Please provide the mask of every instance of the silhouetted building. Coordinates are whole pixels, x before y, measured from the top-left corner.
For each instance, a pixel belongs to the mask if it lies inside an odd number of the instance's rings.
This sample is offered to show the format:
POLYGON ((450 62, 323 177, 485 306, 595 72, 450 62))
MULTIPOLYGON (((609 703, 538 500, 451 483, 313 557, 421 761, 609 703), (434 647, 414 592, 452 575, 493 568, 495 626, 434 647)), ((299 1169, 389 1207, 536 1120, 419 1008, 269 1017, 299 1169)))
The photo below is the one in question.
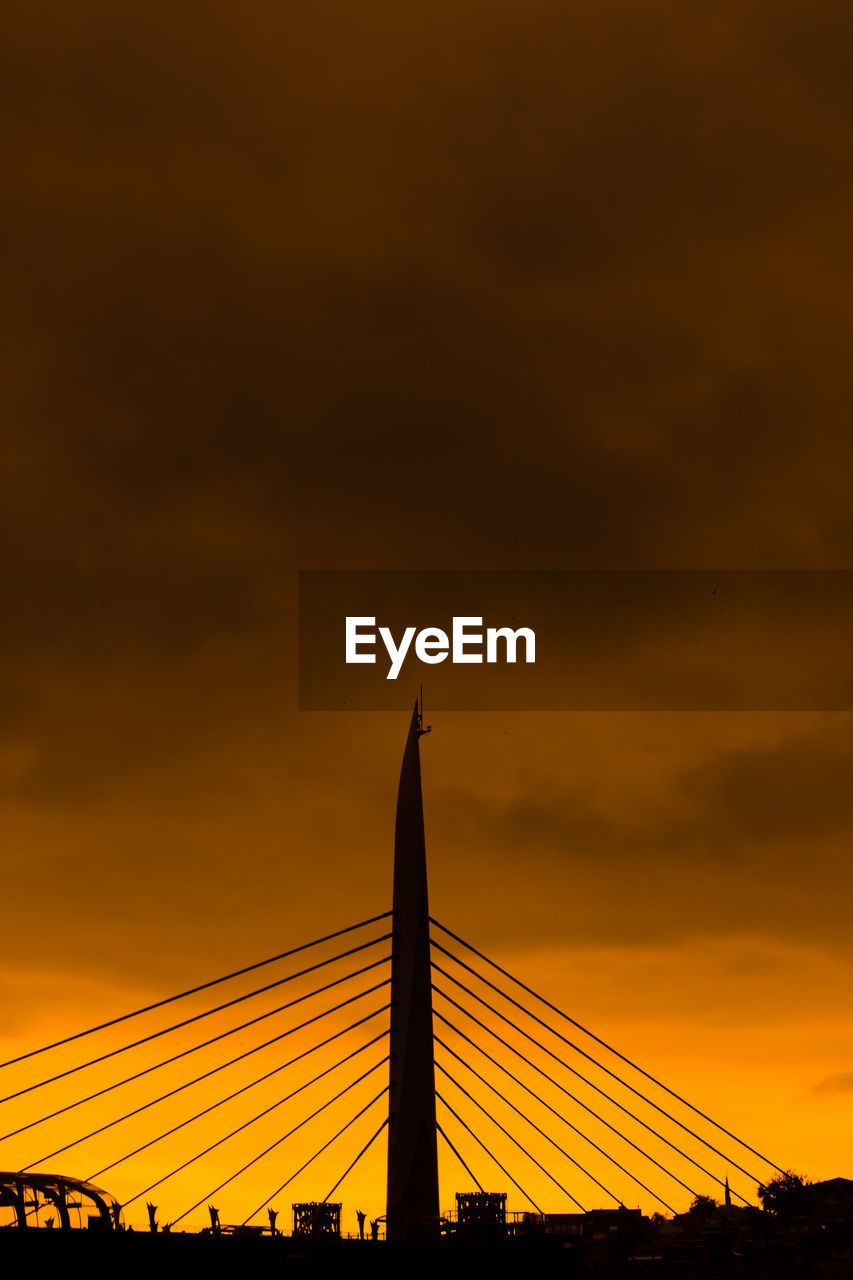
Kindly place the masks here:
POLYGON ((340 1237, 341 1204, 324 1202, 293 1203, 293 1236, 314 1239, 336 1237, 340 1237))
POLYGON ((506 1232, 506 1193, 480 1192, 456 1193, 457 1232, 460 1236, 473 1237, 480 1239, 502 1239, 506 1232))

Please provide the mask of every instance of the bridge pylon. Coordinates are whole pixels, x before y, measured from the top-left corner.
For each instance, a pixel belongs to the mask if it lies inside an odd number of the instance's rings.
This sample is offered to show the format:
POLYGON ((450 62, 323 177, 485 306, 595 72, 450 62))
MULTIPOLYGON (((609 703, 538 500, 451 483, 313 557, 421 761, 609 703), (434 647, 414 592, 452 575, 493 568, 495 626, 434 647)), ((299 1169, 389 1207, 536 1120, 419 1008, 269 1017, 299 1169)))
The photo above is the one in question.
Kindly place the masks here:
POLYGON ((391 994, 390 1076, 387 1173, 386 1236, 393 1241, 423 1237, 438 1233, 439 1203, 428 891, 419 745, 424 732, 422 713, 416 700, 404 751, 396 811, 393 897, 393 942, 391 994))

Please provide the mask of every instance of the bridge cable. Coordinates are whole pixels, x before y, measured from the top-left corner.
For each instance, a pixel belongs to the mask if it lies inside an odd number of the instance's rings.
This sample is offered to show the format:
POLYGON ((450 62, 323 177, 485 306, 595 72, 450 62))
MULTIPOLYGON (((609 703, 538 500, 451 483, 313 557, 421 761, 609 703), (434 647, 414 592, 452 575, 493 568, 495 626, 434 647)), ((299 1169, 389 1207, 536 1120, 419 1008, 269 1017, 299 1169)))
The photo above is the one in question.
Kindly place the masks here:
MULTIPOLYGON (((720 1185, 725 1182, 627 1108, 544 1045, 478 995, 438 966, 434 965, 437 970, 514 1029, 569 1071, 685 1158, 720 1185)), ((761 1184, 760 1180, 715 1148, 710 1148, 757 1184, 761 1184)))
MULTIPOLYGON (((533 1156, 515 1136, 511 1133, 472 1095, 438 1062, 434 1063, 459 1091, 463 1094, 507 1137, 579 1208, 582 1212, 586 1212, 579 1201, 533 1156)), ((611 1192, 607 1191, 621 1208, 621 1202, 611 1192)))
MULTIPOLYGON (((0 1103, 5 1103, 41 1087, 55 1082, 125 1052, 233 1006, 262 993, 287 983, 388 939, 394 935, 388 933, 314 965, 259 988, 137 1040, 119 1047, 62 1072, 0 1098, 0 1103)), ((374 962, 358 973, 386 962, 390 956, 374 962)))
MULTIPOLYGON (((546 1131, 542 1129, 522 1111, 493 1084, 482 1075, 440 1038, 436 1036, 435 1041, 456 1059, 482 1083, 486 1085, 496 1096, 514 1111, 582 1172, 619 1205, 623 1207, 623 1201, 583 1166, 568 1152, 557 1143, 546 1131)), ((632 1179, 671 1212, 676 1212, 673 1208, 637 1179, 632 1179)))
POLYGON ((296 947, 176 994, 151 1004, 129 1012, 56 1041, 27 1052, 0 1064, 0 1069, 20 1062, 140 1015, 157 1009, 176 1001, 278 961, 384 919, 393 914, 391 910, 381 914, 296 947))
MULTIPOLYGON (((622 1140, 647 1159, 695 1198, 698 1193, 675 1174, 570 1091, 519 1050, 438 989, 434 989, 479 1026, 486 1031, 529 1066, 622 1140)), ((485 1057, 544 1105, 569 1127, 657 1199, 661 1199, 624 1166, 552 1107, 542 1098, 437 1010, 433 1013, 485 1057)))
MULTIPOLYGON (((155 1071, 290 1007, 300 1000, 289 1003, 189 1048, 77 1100, 14 1131, 2 1136, 0 1142, 56 1117, 155 1071)), ((356 1001, 390 984, 392 979, 388 978, 293 1027, 224 1064, 228 1066, 310 1025, 356 1001)))
MULTIPOLYGON (((558 1144, 544 1131, 494 1086, 477 1072, 473 1067, 469 1067, 465 1060, 436 1037, 438 1042, 461 1063, 465 1066, 502 1101, 514 1111, 543 1137, 544 1137, 582 1173, 592 1181, 621 1207, 625 1207, 622 1200, 606 1186, 602 1183, 573 1157, 558 1144)), ((453 1082, 459 1090, 467 1095, 490 1119, 494 1119, 473 1096, 468 1093, 441 1063, 436 1062, 436 1066, 453 1082)))
POLYGON ((338 1188, 388 1124, 388 1117, 386 1116, 374 1134, 363 1147, 348 1167, 324 1198, 323 1203, 327 1203, 338 1188))
POLYGON ((445 933, 495 969, 554 1012, 674 1098, 780 1173, 786 1173, 781 1167, 711 1117, 611 1045, 574 1019, 474 947, 430 916, 429 920, 445 933))
MULTIPOLYGON (((244 1087, 244 1089, 250 1088, 264 1079, 288 1067, 324 1047, 341 1036, 346 1034, 366 1022, 391 1008, 390 1003, 377 1010, 372 1014, 345 1028, 323 1041, 293 1058, 250 1084, 244 1087)), ((100 1169, 88 1177, 87 1181, 91 1181, 121 1164, 159 1141, 169 1134, 161 1134, 156 1138, 152 1139, 146 1143, 100 1169)), ((221 1101, 225 1102, 238 1095, 233 1094, 221 1101)), ((389 1035, 391 1031, 385 1031, 382 1035, 389 1035)), ((372 1044, 381 1036, 367 1043, 372 1044)), ((218 1103, 213 1106, 222 1105, 218 1103)))
MULTIPOLYGON (((671 1212, 676 1212, 663 1198, 644 1183, 603 1148, 598 1145, 585 1133, 569 1121, 518 1077, 511 1072, 437 1010, 434 1015, 439 1018, 459 1036, 470 1044, 491 1063, 496 1066, 575 1133, 582 1138, 644 1190, 671 1212)), ((627 1142, 641 1154, 659 1167, 663 1172, 676 1181, 695 1197, 696 1193, 676 1178, 672 1173, 633 1143, 596 1113, 590 1113, 608 1127, 619 1137, 627 1142)), ((493 1089, 492 1085, 482 1077, 463 1059, 459 1058, 476 1076, 493 1089)), ((437 1042, 457 1057, 453 1050, 436 1036, 437 1042)), ((518 1055, 536 1070, 542 1071, 522 1055, 518 1055)), ((542 1073, 550 1081, 562 1089, 560 1085, 546 1074, 542 1073)), ((574 1096, 563 1089, 573 1101, 580 1102, 574 1096)))
MULTIPOLYGON (((249 1126, 256 1121, 285 1103, 333 1071, 386 1036, 390 1035, 389 1029, 350 1053, 331 1066, 323 1070, 310 1080, 300 1086, 289 1094, 279 1100, 256 1115, 207 1149, 202 1154, 206 1154, 212 1149, 249 1126)), ((241 1093, 252 1087, 261 1081, 256 1080, 245 1086, 243 1088, 211 1105, 209 1107, 154 1138, 123 1157, 102 1169, 87 1176, 84 1181, 90 1183, 103 1172, 112 1168, 151 1146, 162 1139, 171 1135, 195 1120, 215 1109, 219 1106, 237 1096, 241 1093)), ((275 1069, 277 1071, 293 1063, 284 1063, 283 1066, 275 1069)), ((188 1164, 200 1157, 196 1156, 191 1160, 187 1162, 188 1164)), ((366 1075, 370 1073, 377 1068, 373 1067, 366 1075)), ((275 1074, 275 1071, 268 1073, 268 1075, 275 1074)), ((302 1057, 307 1056, 304 1054, 298 1056, 302 1057)), ((268 1077, 261 1077, 262 1080, 268 1077)), ((156 1183, 152 1186, 160 1185, 156 1183)), ((362 1075, 361 1079, 366 1078, 362 1075)), ((147 1188, 148 1191, 153 1188, 147 1188)))
MULTIPOLYGON (((297 1170, 251 1213, 240 1225, 245 1226, 277 1195, 298 1176, 321 1154, 339 1137, 381 1098, 388 1093, 390 1086, 386 1085, 383 1089, 354 1116, 344 1125, 326 1142, 297 1170)), ((220 1187, 215 1189, 209 1194, 213 1194, 227 1183, 223 1183, 220 1187)), ((205 1196, 193 1208, 204 1202, 205 1196)), ((235 1177, 239 1175, 232 1175, 235 1177)))
POLYGON ((521 1186, 490 1150, 482 1140, 470 1127, 436 1089, 435 1095, 457 1120, 471 1135, 491 1159, 512 1182, 525 1198, 539 1214, 543 1212, 533 1199, 521 1186))
MULTIPOLYGON (((431 944, 446 955, 488 987, 552 1034, 558 1039, 605 1073, 722 1158, 730 1162, 747 1176, 754 1177, 750 1173, 692 1129, 633 1086, 612 1070, 555 1030, 547 1023, 436 942, 432 940, 431 944)), ((436 964, 436 968, 452 981, 458 981, 436 964)))
MULTIPOLYGON (((671 1147, 672 1151, 676 1151, 693 1165, 699 1169, 716 1183, 720 1183, 723 1188, 725 1184, 723 1179, 719 1178, 696 1160, 694 1160, 693 1156, 689 1156, 685 1151, 681 1151, 681 1147, 676 1147, 674 1143, 670 1142, 670 1139, 663 1137, 663 1134, 657 1132, 657 1129, 652 1129, 652 1126, 648 1124, 644 1120, 640 1120, 640 1116, 635 1116, 633 1111, 629 1111, 628 1107, 622 1106, 622 1102, 618 1102, 596 1084, 593 1084, 592 1080, 588 1080, 586 1075, 582 1075, 571 1066, 565 1062, 548 1048, 535 1039, 519 1027, 516 1027, 516 1023, 511 1023, 510 1019, 506 1018, 502 1020, 510 1023, 510 1027, 514 1028, 535 1044, 539 1048, 545 1052, 557 1062, 579 1078, 586 1084, 589 1084, 597 1093, 601 1093, 603 1097, 607 1098, 607 1101, 612 1103, 627 1115, 631 1117, 631 1120, 635 1120, 638 1124, 642 1125, 644 1129, 648 1129, 648 1132, 654 1134, 654 1137, 659 1138, 664 1142, 665 1142, 667 1147, 671 1147)), ((445 992, 442 991, 441 987, 433 987, 433 991, 437 991, 439 996, 443 996, 444 1000, 450 1001, 450 1004, 454 1006, 462 1012, 475 1023, 491 1036, 495 1038, 520 1057, 524 1057, 523 1053, 519 1053, 514 1046, 498 1036, 497 1032, 493 1032, 492 1028, 488 1027, 466 1009, 445 992)), ((545 1076, 553 1084, 557 1084, 557 1088, 559 1088, 571 1098, 586 1110, 590 1112, 590 1115, 595 1115, 597 1120, 602 1120, 601 1116, 596 1115, 592 1108, 587 1106, 566 1089, 559 1084, 549 1076, 536 1065, 527 1059, 523 1059, 536 1071, 545 1076)), ((742 1200, 745 1205, 749 1203, 748 1199, 743 1196, 740 1196, 739 1192, 735 1192, 734 1188, 731 1188, 731 1194, 732 1194, 742 1200)), ((630 1138, 626 1138, 624 1134, 620 1134, 620 1137, 625 1139, 625 1142, 629 1142, 631 1147, 635 1147, 639 1152, 641 1148, 637 1147, 637 1144, 630 1142, 630 1138)), ((686 1183, 681 1183, 685 1189, 689 1191, 692 1196, 695 1196, 695 1192, 692 1188, 686 1187, 686 1183)), ((671 1174, 671 1170, 665 1170, 665 1172, 670 1172, 671 1178, 675 1178, 675 1174, 671 1174)), ((503 1014, 498 1014, 498 1018, 502 1018, 503 1014)), ((648 1156, 649 1160, 652 1160, 652 1156, 648 1156)), ((643 1155, 647 1155, 647 1153, 642 1151, 643 1155)), ((612 1129, 612 1124, 607 1127, 612 1129)), ((616 1129, 612 1132, 619 1133, 616 1129)), ((474 993, 470 991, 470 995, 474 995, 474 993)), ((492 1005, 488 1005, 489 1009, 491 1009, 492 1005)), ((681 1181, 677 1177, 675 1181, 681 1181)), ((602 1122, 607 1124, 607 1120, 602 1122)), ((482 1004, 486 1004, 484 1000, 482 1004)), ((497 1012, 497 1010, 493 1010, 493 1012, 497 1012)), ((657 1164, 656 1160, 653 1164, 657 1164)), ((659 1167, 663 1167, 661 1164, 659 1167)))
MULTIPOLYGON (((270 1113, 349 1061, 384 1037, 390 1035, 390 1031, 385 1031, 325 1069, 281 1099, 272 1104, 233 1131, 215 1145, 219 1145, 229 1137, 233 1136, 270 1113)), ((210 1107, 177 1125, 172 1129, 162 1134, 130 1154, 134 1155, 145 1148, 177 1131, 193 1121, 213 1110, 223 1102, 227 1101, 238 1094, 233 1094, 228 1098, 224 1099, 210 1107)), ((375 1067, 358 1079, 363 1079, 375 1069, 375 1067)), ((85 1181, 90 1181, 98 1174, 93 1174, 85 1181)), ((213 1148, 208 1148, 201 1154, 206 1154, 213 1148)), ((244 1091, 239 1089, 238 1093, 244 1091)), ((199 1158, 194 1156, 193 1160, 199 1158)), ((245 1088, 253 1087, 250 1085, 245 1088)))
POLYGON ((450 1148, 471 1178, 481 1193, 484 1188, 447 1135, 440 1123, 436 1122, 436 1129, 450 1148))
MULTIPOLYGON (((389 1054, 305 1118, 248 1162, 207 1195, 212 1196, 279 1145, 369 1076, 381 1066, 389 1061, 389 1054)), ((125 1207, 182 1171, 237 1134, 301 1090, 296 1091, 222 1137, 177 1167, 124 1202, 122 1207, 125 1207)), ((208 1197, 203 1197, 173 1221, 178 1222, 208 1197)))
MULTIPOLYGON (((309 1050, 275 1067, 229 1094, 221 1098, 148 1141, 119 1160, 113 1162, 108 1168, 112 1168, 169 1136, 284 1070, 315 1050, 309 1050)), ((148 1103, 86 1135, 22 1167, 18 1172, 25 1172, 38 1164, 42 1164, 74 1146, 79 1144, 130 1117, 152 1106, 163 1098, 148 1103)), ((340 1065, 384 1037, 390 1034, 390 1030, 385 1030, 361 1046, 335 1065, 340 1065)), ((106 1170, 102 1169, 88 1176, 85 1180, 90 1182, 106 1170)), ((164 1096, 172 1096, 188 1086, 184 1085, 164 1096)))

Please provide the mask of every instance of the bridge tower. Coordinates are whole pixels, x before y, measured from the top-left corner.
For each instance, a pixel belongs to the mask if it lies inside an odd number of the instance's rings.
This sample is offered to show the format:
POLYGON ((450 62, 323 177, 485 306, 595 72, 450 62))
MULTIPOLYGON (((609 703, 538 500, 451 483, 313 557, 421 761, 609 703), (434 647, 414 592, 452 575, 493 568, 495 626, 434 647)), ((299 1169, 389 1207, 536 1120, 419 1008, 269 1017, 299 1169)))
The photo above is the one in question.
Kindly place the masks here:
POLYGON ((425 732, 421 711, 416 701, 403 756, 396 815, 393 896, 394 930, 391 987, 390 1079, 387 1178, 386 1236, 394 1242, 437 1233, 439 1210, 437 1144, 427 874, 419 749, 419 739, 425 732))

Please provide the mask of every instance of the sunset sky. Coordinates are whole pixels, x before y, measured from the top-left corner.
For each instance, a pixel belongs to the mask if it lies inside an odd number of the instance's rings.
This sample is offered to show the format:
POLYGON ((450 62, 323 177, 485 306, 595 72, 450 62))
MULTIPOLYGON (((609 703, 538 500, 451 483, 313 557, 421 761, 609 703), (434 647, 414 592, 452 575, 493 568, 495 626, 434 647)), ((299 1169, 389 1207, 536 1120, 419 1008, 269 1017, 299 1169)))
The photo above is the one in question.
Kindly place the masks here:
MULTIPOLYGON (((851 567, 851 169, 846 157, 852 11, 841 3, 483 3, 421 4, 13 3, 4 10, 2 92, 11 118, 5 187, 0 778, 3 829, 0 1057, 8 1057, 390 907, 394 801, 407 716, 297 711, 296 593, 299 568, 514 568, 815 569, 851 567)), ((853 719, 848 713, 480 713, 436 713, 422 752, 433 914, 779 1162, 815 1177, 853 1176, 853 936, 850 931, 853 719)), ((312 1150, 307 1136, 222 1198, 222 1221, 237 1221, 312 1150)), ((164 1222, 263 1143, 266 1130, 159 1193, 164 1222)), ((383 1211, 382 1142, 344 1185, 345 1230, 354 1230, 354 1207, 383 1211)), ((78 1133, 72 1119, 4 1143, 0 1168, 13 1169, 78 1133)), ((113 1135, 49 1165, 83 1177, 133 1143, 113 1135)), ((341 1156, 279 1200, 322 1198, 341 1156)), ((0 1105, 1 1132, 41 1113, 35 1100, 0 1105)), ((442 1207, 469 1183, 442 1151, 442 1207)), ((102 1182, 122 1200, 146 1180, 129 1166, 102 1182)))

